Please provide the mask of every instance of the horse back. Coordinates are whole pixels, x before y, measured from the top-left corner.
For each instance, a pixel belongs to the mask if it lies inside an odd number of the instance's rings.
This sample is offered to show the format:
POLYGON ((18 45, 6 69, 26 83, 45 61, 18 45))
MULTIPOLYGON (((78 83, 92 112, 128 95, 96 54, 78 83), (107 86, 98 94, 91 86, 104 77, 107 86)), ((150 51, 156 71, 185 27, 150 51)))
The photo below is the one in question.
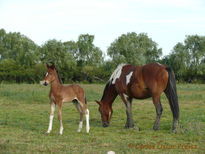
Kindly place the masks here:
POLYGON ((56 90, 56 89, 50 92, 50 98, 54 100, 55 101, 69 102, 75 100, 73 99, 77 99, 81 101, 82 102, 84 102, 85 98, 85 93, 83 88, 78 85, 72 84, 73 85, 63 86, 63 85, 56 90))
POLYGON ((166 70, 166 66, 158 63, 151 63, 153 64, 148 64, 141 66, 126 65, 123 67, 122 74, 120 78, 121 79, 116 82, 116 88, 118 92, 119 93, 123 93, 131 97, 137 98, 138 99, 142 99, 151 97, 153 94, 157 94, 157 93, 161 94, 166 88, 168 79, 168 74, 166 70))

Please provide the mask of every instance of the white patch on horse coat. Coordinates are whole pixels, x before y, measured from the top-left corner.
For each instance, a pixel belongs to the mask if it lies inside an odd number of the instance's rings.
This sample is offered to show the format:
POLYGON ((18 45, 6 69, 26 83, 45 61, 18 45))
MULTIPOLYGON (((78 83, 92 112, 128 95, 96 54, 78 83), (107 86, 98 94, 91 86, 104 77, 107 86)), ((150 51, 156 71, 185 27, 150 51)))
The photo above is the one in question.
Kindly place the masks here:
POLYGON ((128 97, 129 98, 126 94, 123 93, 123 94, 125 101, 128 101, 128 97))
POLYGON ((86 120, 86 131, 88 134, 90 129, 89 122, 89 110, 87 108, 87 113, 85 114, 86 120))
POLYGON ((47 71, 46 76, 48 76, 48 72, 47 71))
POLYGON ((50 133, 52 129, 53 121, 54 115, 50 115, 50 118, 49 125, 47 133, 50 133))
POLYGON ((110 78, 109 81, 112 81, 112 84, 115 84, 117 78, 118 79, 121 75, 123 66, 127 65, 125 64, 122 64, 118 65, 118 66, 113 73, 110 78))
POLYGON ((157 62, 158 65, 163 66, 163 65, 157 62))
POLYGON ((61 125, 59 133, 61 136, 63 133, 63 127, 61 125))
POLYGON ((134 72, 130 72, 126 77, 126 85, 128 85, 130 81, 131 77, 133 73, 134 72))

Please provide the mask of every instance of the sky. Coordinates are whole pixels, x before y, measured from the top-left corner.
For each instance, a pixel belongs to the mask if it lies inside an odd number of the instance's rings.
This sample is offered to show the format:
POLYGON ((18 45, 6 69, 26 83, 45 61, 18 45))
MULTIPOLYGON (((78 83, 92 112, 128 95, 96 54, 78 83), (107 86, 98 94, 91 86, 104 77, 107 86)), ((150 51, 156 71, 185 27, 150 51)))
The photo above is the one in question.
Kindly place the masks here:
POLYGON ((51 39, 55 39, 63 42, 72 40, 76 42, 80 34, 89 34, 95 36, 94 45, 100 48, 105 53, 112 42, 123 34, 127 34, 128 32, 145 33, 154 41, 157 43, 159 48, 162 48, 163 55, 168 55, 176 44, 185 40, 187 35, 196 35, 205 36, 205 0, 0 0, 0 29, 2 28, 6 30, 6 32, 19 32, 32 40, 39 45, 43 45, 47 41, 51 39))

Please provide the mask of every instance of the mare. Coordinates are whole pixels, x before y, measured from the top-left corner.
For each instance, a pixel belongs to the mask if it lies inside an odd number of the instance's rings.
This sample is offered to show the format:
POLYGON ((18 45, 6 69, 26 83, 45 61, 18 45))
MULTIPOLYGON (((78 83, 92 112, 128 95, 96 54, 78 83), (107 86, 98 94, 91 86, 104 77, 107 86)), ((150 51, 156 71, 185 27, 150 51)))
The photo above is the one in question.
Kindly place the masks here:
POLYGON ((85 113, 86 119, 86 132, 89 133, 90 126, 89 125, 89 111, 87 108, 86 103, 86 99, 84 89, 78 85, 75 85, 63 86, 60 79, 54 64, 53 63, 50 67, 47 63, 47 73, 46 73, 44 81, 41 81, 41 85, 42 84, 46 86, 50 83, 51 84, 50 89, 49 97, 50 101, 50 118, 49 125, 48 129, 46 133, 48 134, 51 132, 52 128, 53 120, 54 116, 55 106, 58 105, 58 117, 60 124, 60 129, 59 134, 62 135, 63 133, 62 113, 62 106, 63 102, 73 102, 77 109, 80 114, 80 120, 79 127, 77 131, 80 132, 82 128, 83 124, 83 116, 85 113))
POLYGON ((163 110, 160 99, 160 95, 164 92, 169 101, 169 102, 173 116, 173 122, 172 129, 176 134, 176 126, 178 125, 179 113, 178 99, 176 87, 176 82, 174 73, 171 68, 161 64, 157 63, 153 63, 140 66, 136 66, 124 64, 119 65, 115 70, 108 81, 104 89, 104 92, 101 101, 96 101, 99 105, 99 110, 101 114, 101 118, 103 127, 109 126, 110 120, 113 112, 112 105, 116 97, 119 95, 123 101, 126 107, 127 121, 124 128, 133 128, 134 124, 132 116, 132 98, 140 99, 144 99, 152 97, 153 103, 156 109, 156 119, 153 127, 154 131, 159 129, 160 118, 163 110))

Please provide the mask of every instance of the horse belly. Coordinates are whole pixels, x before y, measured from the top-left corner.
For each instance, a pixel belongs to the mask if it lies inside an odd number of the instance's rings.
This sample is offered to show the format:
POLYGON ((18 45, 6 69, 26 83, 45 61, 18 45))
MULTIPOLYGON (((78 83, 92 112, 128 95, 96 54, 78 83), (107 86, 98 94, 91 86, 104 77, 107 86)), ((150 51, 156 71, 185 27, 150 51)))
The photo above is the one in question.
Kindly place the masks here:
POLYGON ((131 87, 130 88, 130 96, 131 94, 134 98, 139 99, 143 99, 151 97, 151 94, 147 88, 143 87, 140 86, 136 84, 137 85, 135 85, 131 87))

